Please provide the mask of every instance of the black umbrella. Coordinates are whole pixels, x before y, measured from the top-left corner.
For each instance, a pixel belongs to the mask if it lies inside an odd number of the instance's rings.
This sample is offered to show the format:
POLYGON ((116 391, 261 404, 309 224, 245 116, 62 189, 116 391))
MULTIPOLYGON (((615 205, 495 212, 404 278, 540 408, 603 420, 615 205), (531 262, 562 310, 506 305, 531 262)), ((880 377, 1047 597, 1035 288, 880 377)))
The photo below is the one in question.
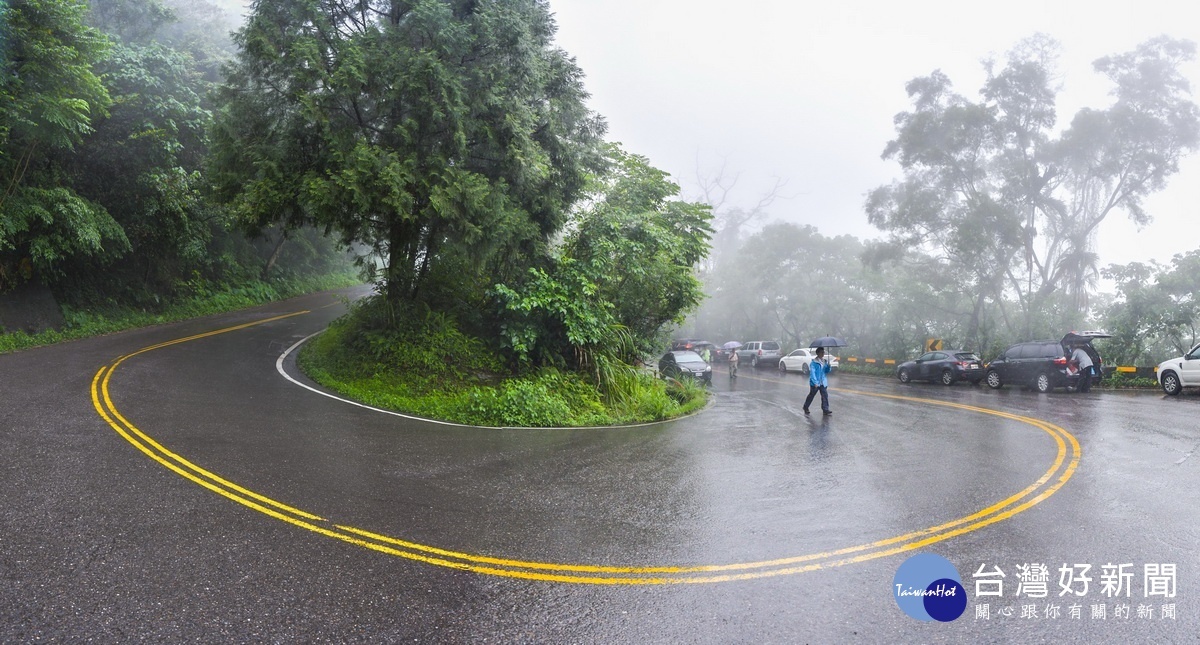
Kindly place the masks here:
POLYGON ((811 342, 810 347, 814 348, 823 347, 843 347, 848 345, 845 342, 838 338, 830 336, 817 338, 811 342))

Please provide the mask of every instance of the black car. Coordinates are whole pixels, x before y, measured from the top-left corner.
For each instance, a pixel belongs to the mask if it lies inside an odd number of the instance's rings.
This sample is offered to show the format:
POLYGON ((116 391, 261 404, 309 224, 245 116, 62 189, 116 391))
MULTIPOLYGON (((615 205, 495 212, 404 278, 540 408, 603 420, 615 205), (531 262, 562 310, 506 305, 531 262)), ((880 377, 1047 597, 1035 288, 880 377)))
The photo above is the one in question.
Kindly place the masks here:
POLYGON ((1102 361, 1100 355, 1090 343, 1095 339, 1112 337, 1104 332, 1070 332, 1060 340, 1045 340, 1019 343, 1008 348, 998 357, 988 364, 985 379, 989 386, 996 389, 1008 384, 1030 387, 1040 392, 1047 392, 1058 387, 1073 387, 1080 380, 1077 368, 1070 359, 1073 346, 1082 346, 1092 359, 1097 374, 1102 372, 1102 361))
POLYGON ((978 385, 984 378, 983 364, 980 358, 972 352, 950 349, 929 352, 914 360, 902 363, 897 368, 896 375, 901 382, 906 383, 915 380, 936 381, 948 386, 952 385, 956 382, 965 380, 974 385, 978 385))
POLYGON ((711 367, 700 355, 693 351, 682 350, 668 351, 659 361, 659 371, 662 376, 677 379, 684 377, 693 378, 707 384, 711 384, 712 374, 711 367))
POLYGON ((711 362, 715 362, 728 359, 728 352, 715 344, 704 340, 694 339, 679 339, 673 341, 670 347, 670 351, 689 350, 702 355, 704 350, 708 350, 712 359, 711 362))

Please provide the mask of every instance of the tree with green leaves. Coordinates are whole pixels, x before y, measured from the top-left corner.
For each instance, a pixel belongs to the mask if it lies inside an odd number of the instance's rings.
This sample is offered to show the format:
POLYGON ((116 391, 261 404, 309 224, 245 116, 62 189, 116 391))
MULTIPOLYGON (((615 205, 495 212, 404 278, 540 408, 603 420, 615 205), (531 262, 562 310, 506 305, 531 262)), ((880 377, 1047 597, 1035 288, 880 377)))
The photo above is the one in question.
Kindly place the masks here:
POLYGON ((591 205, 577 214, 550 267, 533 267, 515 283, 497 285, 496 292, 502 304, 503 341, 521 362, 590 368, 598 355, 626 362, 660 349, 664 328, 681 322, 703 299, 703 288, 696 275, 696 266, 707 256, 712 232, 709 206, 678 200, 679 187, 644 157, 609 146, 610 170, 597 181, 591 205))
POLYGON ((128 243, 121 228, 101 205, 80 196, 65 178, 66 159, 93 129, 93 119, 104 116, 112 100, 94 69, 109 47, 108 38, 85 23, 87 5, 69 0, 15 0, 0 7, 0 124, 0 289, 35 275, 45 278, 57 275, 65 261, 78 256, 113 258, 125 249, 128 243))
POLYGON ((571 57, 553 45, 555 26, 546 0, 483 2, 472 0, 367 0, 351 3, 329 0, 260 0, 236 41, 240 51, 223 90, 214 141, 213 180, 250 230, 312 222, 340 234, 345 242, 366 244, 383 262, 382 289, 388 301, 482 300, 492 285, 541 262, 600 158, 601 120, 586 108, 581 73, 571 57))
POLYGON ((1027 337, 1084 321, 1087 299, 1099 274, 1094 247, 1096 230, 1111 213, 1123 212, 1140 225, 1150 221, 1142 200, 1165 186, 1182 157, 1200 145, 1200 115, 1180 66, 1194 57, 1195 45, 1162 37, 1144 43, 1134 51, 1097 60, 1094 68, 1113 82, 1113 103, 1105 109, 1082 109, 1063 133, 1056 135, 1054 68, 1057 43, 1044 36, 1028 39, 1011 52, 1002 70, 990 64, 980 100, 974 102, 952 91, 950 80, 940 72, 911 81, 906 87, 915 107, 896 117, 897 138, 887 145, 883 157, 897 160, 905 171, 905 180, 871 191, 865 205, 871 223, 891 235, 868 254, 876 262, 902 260, 905 249, 920 248, 934 255, 940 262, 960 269, 966 292, 975 294, 968 337, 974 341, 993 307, 1010 334, 1027 337), (1055 320, 1044 319, 1046 311, 1056 311, 1055 320))
POLYGON ((1125 364, 1154 364, 1172 355, 1183 354, 1200 339, 1200 250, 1174 256, 1167 267, 1156 262, 1109 266, 1103 271, 1103 277, 1116 283, 1116 300, 1107 309, 1102 322, 1115 338, 1108 344, 1125 364))
POLYGON ((96 121, 95 130, 65 164, 75 190, 97 204, 101 204, 121 226, 130 245, 130 253, 102 272, 86 257, 75 263, 76 282, 98 285, 98 291, 125 294, 137 300, 170 294, 176 285, 206 264, 213 229, 223 223, 221 213, 203 198, 205 183, 201 173, 207 148, 207 133, 212 114, 204 107, 203 95, 209 87, 198 76, 190 56, 157 44, 142 45, 117 43, 99 67, 114 102, 107 116, 96 121))

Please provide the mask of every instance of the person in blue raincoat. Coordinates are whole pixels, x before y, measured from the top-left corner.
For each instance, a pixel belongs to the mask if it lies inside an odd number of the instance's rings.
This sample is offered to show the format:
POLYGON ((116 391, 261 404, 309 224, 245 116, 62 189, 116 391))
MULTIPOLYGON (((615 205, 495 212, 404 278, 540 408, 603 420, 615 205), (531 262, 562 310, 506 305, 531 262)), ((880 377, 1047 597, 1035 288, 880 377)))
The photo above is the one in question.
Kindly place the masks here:
POLYGON ((827 376, 829 365, 825 358, 825 351, 823 347, 817 347, 815 358, 809 363, 809 371, 810 391, 804 403, 803 410, 805 414, 810 414, 809 408, 817 393, 820 392, 822 410, 825 415, 833 415, 829 405, 827 390, 828 384, 827 376))

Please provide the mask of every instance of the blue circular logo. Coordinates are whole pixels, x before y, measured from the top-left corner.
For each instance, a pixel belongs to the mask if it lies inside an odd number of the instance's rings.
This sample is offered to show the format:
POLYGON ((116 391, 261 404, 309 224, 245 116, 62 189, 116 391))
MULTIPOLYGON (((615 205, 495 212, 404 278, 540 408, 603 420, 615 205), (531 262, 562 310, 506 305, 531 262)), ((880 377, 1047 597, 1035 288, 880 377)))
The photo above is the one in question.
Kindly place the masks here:
POLYGON ((959 573, 952 563, 940 556, 928 552, 911 556, 898 568, 893 581, 893 592, 898 606, 910 617, 924 621, 950 622, 960 617, 966 609, 967 597, 959 573))

